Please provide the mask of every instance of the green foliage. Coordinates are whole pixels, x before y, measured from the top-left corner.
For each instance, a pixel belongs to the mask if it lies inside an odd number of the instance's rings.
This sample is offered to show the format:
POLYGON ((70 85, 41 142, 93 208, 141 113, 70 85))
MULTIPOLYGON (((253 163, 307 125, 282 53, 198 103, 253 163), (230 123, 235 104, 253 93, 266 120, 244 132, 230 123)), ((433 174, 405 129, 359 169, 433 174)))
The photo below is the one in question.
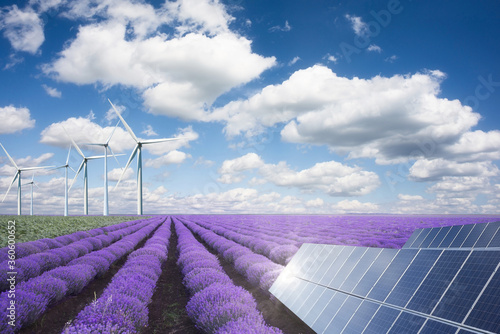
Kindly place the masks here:
POLYGON ((36 240, 46 238, 51 238, 72 233, 79 231, 84 231, 96 228, 117 224, 126 221, 148 218, 147 217, 127 216, 35 216, 24 216, 0 215, 0 247, 7 246, 8 226, 8 221, 15 221, 15 234, 17 243, 36 240))

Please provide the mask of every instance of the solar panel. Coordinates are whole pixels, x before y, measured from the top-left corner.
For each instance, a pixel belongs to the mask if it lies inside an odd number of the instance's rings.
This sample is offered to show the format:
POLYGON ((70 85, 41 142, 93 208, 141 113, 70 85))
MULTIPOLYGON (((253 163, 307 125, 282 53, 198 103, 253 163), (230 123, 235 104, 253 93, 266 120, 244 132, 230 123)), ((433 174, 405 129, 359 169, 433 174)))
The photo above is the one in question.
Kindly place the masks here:
POLYGON ((432 228, 426 237, 420 245, 419 248, 429 248, 430 245, 434 240, 439 232, 441 228, 432 228))
POLYGON ((368 297, 383 302, 389 293, 407 268, 418 252, 418 250, 412 249, 407 250, 398 252, 398 253, 386 270, 375 285, 368 295, 368 297))
POLYGON ((403 307, 406 305, 409 300, 413 295, 429 272, 440 255, 443 250, 421 250, 418 254, 409 267, 394 287, 385 301, 387 303, 403 307))
POLYGON ((464 242, 461 247, 466 248, 470 248, 474 246, 483 232, 487 224, 472 224, 473 227, 467 238, 464 242))
POLYGON ((333 318, 326 328, 325 333, 333 334, 337 333, 341 333, 343 329, 349 321, 353 314, 361 303, 363 301, 357 297, 348 296, 333 318))
POLYGON ((484 224, 442 227, 416 231, 402 250, 347 246, 304 244, 298 251, 271 287, 269 291, 317 333, 340 333, 347 334, 370 333, 441 334, 500 333, 500 250, 492 247, 500 241, 500 222, 484 224), (415 248, 417 244, 425 248, 415 248))
POLYGON ((357 334, 362 333, 364 329, 377 311, 380 306, 381 305, 370 301, 364 300, 359 306, 357 310, 353 314, 350 320, 344 329, 342 334, 357 334))
POLYGON ((472 251, 471 254, 438 304, 432 314, 433 315, 461 323, 469 310, 473 305, 487 281, 497 266, 500 260, 500 251, 472 251))
POLYGON ((410 333, 418 333, 420 329, 423 325, 426 319, 426 318, 413 314, 406 312, 401 312, 399 316, 396 320, 393 325, 388 332, 393 334, 410 333))
POLYGON ((427 320, 426 322, 420 331, 419 334, 454 334, 457 332, 458 328, 454 326, 444 323, 436 321, 431 320, 427 320))
POLYGON ((457 251, 445 250, 438 260, 406 307, 413 310, 428 314, 430 314, 442 295, 445 291, 466 259, 470 252, 471 251, 457 251))
POLYGON ((483 232, 481 236, 478 240, 474 247, 487 247, 492 239, 493 238, 500 227, 500 222, 490 222, 492 223, 488 223, 483 232))
POLYGON ((410 237, 403 246, 403 248, 408 248, 412 245, 415 240, 423 230, 424 229, 416 229, 412 234, 410 237))
POLYGON ((475 327, 480 328, 496 333, 500 332, 500 272, 497 265, 496 271, 497 270, 476 304, 474 306, 470 314, 466 319, 465 324, 475 327))

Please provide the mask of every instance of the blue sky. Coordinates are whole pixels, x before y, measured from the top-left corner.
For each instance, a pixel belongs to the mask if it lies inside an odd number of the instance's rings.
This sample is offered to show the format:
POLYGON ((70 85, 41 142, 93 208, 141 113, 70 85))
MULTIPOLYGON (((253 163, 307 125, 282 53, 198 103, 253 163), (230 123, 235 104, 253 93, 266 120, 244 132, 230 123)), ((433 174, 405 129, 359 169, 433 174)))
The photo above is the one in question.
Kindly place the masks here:
MULTIPOLYGON (((144 149, 144 213, 402 213, 406 214, 435 213, 497 214, 500 204, 499 163, 500 155, 500 70, 498 45, 500 5, 494 1, 444 2, 402 0, 341 2, 328 1, 196 0, 158 1, 108 0, 33 0, 29 1, 4 1, 0 17, 0 141, 20 167, 64 164, 70 142, 64 131, 65 127, 78 144, 105 140, 118 120, 107 100, 111 99, 139 138, 181 137, 179 141, 150 145, 144 149)), ((135 143, 120 123, 109 144, 120 157, 107 161, 110 181, 110 213, 136 213, 136 161, 124 174, 124 180, 114 189, 135 143)), ((64 171, 38 171, 35 176, 35 214, 63 214, 64 171)), ((101 214, 103 199, 103 161, 89 161, 90 214, 101 214)), ((83 213, 83 182, 80 174, 70 192, 70 214, 83 213)), ((3 151, 0 157, 0 190, 5 194, 15 171, 3 151)), ((15 185, 0 206, 2 214, 17 212, 15 185)), ((29 186, 23 186, 23 213, 29 212, 29 186)), ((76 169, 82 160, 73 149, 69 164, 76 169)), ((83 147, 87 155, 100 154, 102 149, 83 147)), ((30 181, 31 173, 24 173, 23 183, 30 181)))

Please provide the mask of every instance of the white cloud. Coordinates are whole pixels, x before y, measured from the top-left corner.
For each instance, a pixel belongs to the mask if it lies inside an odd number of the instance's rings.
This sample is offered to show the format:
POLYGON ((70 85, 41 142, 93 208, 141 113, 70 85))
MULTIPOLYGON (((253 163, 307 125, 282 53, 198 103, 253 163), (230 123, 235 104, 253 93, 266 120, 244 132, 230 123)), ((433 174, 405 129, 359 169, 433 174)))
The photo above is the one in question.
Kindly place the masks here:
POLYGON ((345 214, 346 213, 375 213, 379 211, 379 206, 376 204, 368 202, 363 203, 356 200, 343 200, 331 206, 337 213, 345 214))
POLYGON ((35 124, 35 120, 31 119, 30 111, 26 108, 17 108, 11 105, 4 107, 0 107, 0 119, 2 120, 0 123, 0 134, 9 134, 21 131, 27 129, 33 128, 35 124))
POLYGON ((362 18, 357 16, 353 16, 346 14, 346 19, 347 19, 351 22, 352 28, 357 36, 363 36, 367 34, 368 32, 368 26, 364 21, 363 23, 362 18))
POLYGON ((368 51, 373 52, 381 53, 382 51, 381 47, 377 45, 373 44, 371 44, 367 49, 368 51))
MULTIPOLYGON (((108 172, 108 180, 111 181, 118 181, 123 172, 123 169, 121 168, 115 168, 108 172)), ((128 180, 132 178, 134 173, 132 169, 133 168, 128 168, 125 172, 124 177, 123 175, 122 181, 124 180, 128 180)))
POLYGON ((40 47, 43 43, 45 39, 43 31, 43 23, 36 12, 32 8, 28 7, 23 10, 19 9, 17 5, 13 5, 0 14, 0 28, 3 32, 4 36, 8 39, 12 46, 17 51, 23 51, 33 54, 37 53, 40 47))
POLYGON ((474 196, 474 192, 480 191, 481 193, 491 192, 492 189, 488 177, 470 176, 461 177, 453 176, 446 176, 439 182, 429 188, 429 192, 435 193, 439 193, 443 196, 457 198, 457 193, 470 197, 474 196))
POLYGON ((301 61, 301 58, 297 56, 293 58, 288 64, 288 66, 291 66, 298 62, 300 59, 301 61))
POLYGON ((398 199, 402 201, 418 201, 423 200, 423 197, 419 195, 414 195, 398 194, 398 199))
POLYGON ((289 23, 288 20, 286 20, 284 26, 279 26, 279 25, 271 27, 269 30, 269 31, 273 32, 280 31, 287 32, 291 30, 292 28, 289 23))
POLYGON ((497 166, 496 166, 489 161, 477 162, 470 162, 460 163, 439 158, 433 160, 421 159, 416 161, 410 169, 409 172, 409 179, 416 181, 433 181, 440 180, 446 176, 495 176, 500 174, 497 166))
POLYGON ((320 191, 333 196, 358 196, 367 194, 377 188, 380 183, 378 176, 372 172, 364 171, 358 167, 350 167, 334 161, 320 163, 316 163, 313 167, 299 171, 294 171, 283 161, 277 164, 266 164, 256 153, 249 153, 241 157, 231 160, 224 161, 218 172, 221 175, 218 181, 226 184, 240 182, 245 178, 243 172, 257 169, 262 179, 252 178, 251 184, 262 184, 263 180, 270 182, 278 186, 287 187, 294 187, 306 192, 320 191))
MULTIPOLYGON (((18 167, 22 168, 31 167, 45 166, 49 165, 49 161, 53 158, 54 154, 52 153, 44 153, 37 157, 27 156, 22 158, 18 158, 13 152, 10 152, 8 147, 4 147, 9 153, 18 167)), ((4 160, 5 164, 0 167, 0 175, 8 176, 13 177, 17 170, 11 163, 8 159, 4 160)), ((35 171, 23 172, 23 175, 29 174, 30 176, 34 173, 38 175, 42 175, 53 174, 55 170, 49 170, 41 169, 35 171)), ((3 157, 4 151, 2 149, 0 152, 3 157)))
POLYGON ((158 143, 151 145, 145 145, 144 148, 149 152, 155 155, 162 155, 171 151, 179 149, 183 147, 190 148, 190 142, 199 139, 199 134, 193 130, 191 124, 189 127, 183 128, 178 129, 178 133, 172 136, 167 137, 170 138, 178 138, 178 140, 158 143))
POLYGON ((199 166, 197 165, 203 166, 210 167, 214 165, 215 163, 215 161, 210 160, 203 158, 205 157, 199 156, 194 163, 195 166, 199 166))
POLYGON ((152 126, 151 125, 147 125, 145 129, 140 133, 143 134, 144 134, 149 137, 150 136, 157 136, 158 134, 154 131, 152 126))
POLYGON ((175 151, 171 151, 164 155, 158 158, 152 159, 146 159, 145 163, 146 167, 160 168, 160 167, 169 165, 174 164, 180 164, 184 162, 187 158, 191 157, 190 155, 180 151, 174 150, 175 151))
POLYGON ((396 55, 392 55, 392 56, 385 58, 385 62, 394 63, 399 57, 396 55))
POLYGON ((60 91, 55 88, 48 86, 44 84, 42 84, 42 86, 48 95, 52 97, 61 98, 62 94, 60 91))
POLYGON ((320 198, 315 198, 317 199, 307 201, 306 203, 306 207, 321 207, 325 204, 323 200, 320 198))
MULTIPOLYGON (((458 145, 454 153, 452 148, 454 144, 460 142, 460 138, 478 123, 480 116, 469 107, 463 105, 457 100, 450 100, 438 97, 444 73, 437 71, 428 71, 411 75, 395 75, 391 77, 378 76, 368 79, 339 77, 328 68, 320 64, 309 68, 297 71, 291 75, 289 79, 280 84, 268 86, 246 100, 234 101, 214 111, 213 118, 226 122, 225 133, 229 136, 243 134, 251 136, 261 132, 268 127, 285 124, 281 134, 283 140, 287 142, 323 145, 340 154, 348 154, 348 158, 375 158, 377 163, 382 164, 405 162, 408 158, 447 156, 450 160, 465 146, 472 150, 472 145, 458 145), (426 146, 432 146, 428 151, 426 146)), ((488 136, 497 138, 497 134, 489 131, 488 136)), ((492 144, 488 149, 493 150, 492 144)))

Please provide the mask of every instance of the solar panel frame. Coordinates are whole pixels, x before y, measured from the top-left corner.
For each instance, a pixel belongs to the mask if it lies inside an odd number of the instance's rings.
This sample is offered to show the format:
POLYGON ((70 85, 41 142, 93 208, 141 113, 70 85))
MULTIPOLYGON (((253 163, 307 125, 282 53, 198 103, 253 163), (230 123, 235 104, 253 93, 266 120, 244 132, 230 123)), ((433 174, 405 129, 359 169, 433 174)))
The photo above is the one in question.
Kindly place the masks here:
POLYGON ((438 234, 441 229, 441 228, 437 227, 439 228, 431 228, 428 234, 419 247, 420 248, 429 248, 430 244, 434 241, 438 234))
POLYGON ((447 324, 442 322, 436 321, 429 319, 427 319, 427 320, 422 327, 418 333, 419 334, 455 334, 459 329, 458 327, 447 324))
POLYGON ((358 334, 362 332, 368 324, 374 315, 378 310, 381 306, 381 305, 365 299, 358 307, 358 308, 344 328, 341 334, 358 334))
POLYGON ((500 227, 500 222, 489 222, 491 223, 487 223, 487 225, 484 230, 481 236, 478 240, 474 246, 475 247, 479 248, 480 247, 488 247, 489 244, 499 229, 500 227))
POLYGON ((465 240, 461 246, 463 248, 472 248, 476 244, 483 232, 487 224, 473 224, 473 227, 468 236, 465 240))
POLYGON ((439 246, 444 240, 448 234, 451 230, 451 226, 443 226, 445 227, 441 227, 439 233, 429 246, 428 248, 439 248, 439 246))
POLYGON ((377 311, 369 322, 365 328, 362 333, 365 334, 376 334, 387 333, 396 319, 397 319, 401 311, 387 306, 381 305, 377 311))
POLYGON ((339 333, 340 334, 351 318, 353 313, 355 312, 362 302, 362 299, 350 296, 347 296, 343 303, 337 312, 332 318, 325 330, 326 333, 331 334, 339 333))
POLYGON ((370 291, 400 251, 393 249, 383 249, 356 285, 352 291, 354 294, 362 296, 367 296, 370 291))
POLYGON ((450 246, 450 248, 460 248, 474 227, 474 224, 469 224, 467 225, 463 225, 462 228, 455 238, 450 246))
POLYGON ((452 226, 449 232, 442 242, 439 246, 439 248, 449 248, 450 246, 456 238, 457 236, 460 232, 464 225, 456 225, 452 226))
POLYGON ((331 264, 326 272, 323 276, 318 282, 320 284, 327 286, 328 284, 335 275, 340 269, 343 265, 354 249, 354 247, 348 246, 343 246, 343 248, 339 254, 331 264))
POLYGON ((360 247, 354 247, 350 255, 346 259, 342 266, 331 280, 327 285, 332 288, 338 289, 344 282, 346 278, 351 272, 359 261, 363 254, 365 254, 368 248, 360 247))
POLYGON ((410 334, 414 333, 417 334, 425 323, 426 318, 418 315, 407 312, 401 312, 398 317, 393 323, 391 327, 387 333, 397 334, 404 333, 410 334))
POLYGON ((365 252, 356 265, 347 277, 344 282, 340 287, 341 291, 351 292, 361 280, 374 262, 378 257, 383 250, 380 248, 367 248, 366 252, 365 252))

